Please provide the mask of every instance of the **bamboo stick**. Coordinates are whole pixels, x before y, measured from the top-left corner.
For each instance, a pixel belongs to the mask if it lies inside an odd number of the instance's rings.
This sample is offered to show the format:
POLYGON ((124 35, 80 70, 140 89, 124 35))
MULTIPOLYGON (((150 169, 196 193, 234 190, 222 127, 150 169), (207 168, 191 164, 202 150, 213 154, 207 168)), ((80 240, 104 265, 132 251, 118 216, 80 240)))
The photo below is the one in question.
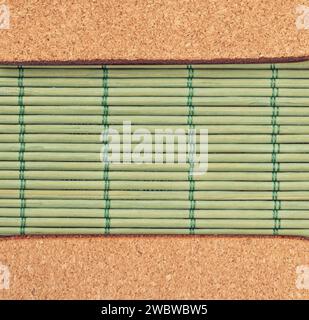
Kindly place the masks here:
MULTIPOLYGON (((24 115, 24 124, 97 124, 95 125, 102 124, 102 117, 87 115, 51 115, 47 116, 41 115, 24 115)), ((248 116, 237 117, 235 116, 213 116, 209 117, 203 116, 197 116, 193 118, 194 124, 201 125, 227 124, 234 125, 244 124, 251 125, 269 125, 271 122, 271 117, 263 116, 256 117, 248 116)), ((179 116, 150 116, 152 117, 142 116, 114 115, 116 116, 109 116, 109 125, 128 123, 129 122, 133 124, 162 124, 166 125, 171 124, 178 124, 183 125, 187 124, 187 117, 179 116)), ((294 117, 286 116, 284 117, 277 117, 277 125, 309 125, 309 117, 294 117)), ((3 115, 1 118, 1 124, 19 124, 19 115, 3 115)))
MULTIPOLYGON (((189 229, 191 225, 190 219, 110 219, 108 227, 105 218, 93 218, 89 219, 85 218, 30 218, 27 217, 25 227, 40 227, 63 228, 107 228, 105 227, 114 228, 164 228, 189 229)), ((204 229, 202 228, 217 229, 271 229, 276 228, 277 222, 272 219, 267 220, 229 219, 195 219, 195 229, 204 229)), ((308 229, 309 232, 309 220, 284 220, 280 219, 280 229, 308 229)), ((5 217, 0 217, 0 227, 21 227, 21 218, 5 217)))
MULTIPOLYGON (((148 115, 161 116, 188 116, 188 107, 184 106, 111 106, 109 109, 109 116, 144 116, 148 115)), ((201 116, 265 116, 273 117, 273 110, 269 107, 265 107, 254 108, 251 106, 246 106, 236 107, 232 106, 224 107, 198 106, 194 108, 194 118, 201 116)), ((78 115, 102 117, 102 106, 35 106, 25 106, 25 115, 45 115, 43 117, 55 115, 78 115)), ((309 116, 309 107, 280 107, 280 117, 290 116, 295 118, 295 116, 309 116)), ((20 110, 19 106, 0 106, 0 115, 18 115, 20 110)), ((85 119, 85 123, 87 123, 87 116, 85 119)))
MULTIPOLYGON (((280 63, 256 63, 234 64, 211 64, 205 63, 201 64, 197 63, 192 65, 196 68, 207 69, 271 69, 274 67, 277 69, 309 69, 309 61, 300 61, 296 62, 292 62, 280 63)), ((108 65, 108 68, 113 69, 177 69, 187 69, 188 65, 186 64, 148 64, 133 64, 112 64, 108 65)), ((43 68, 46 69, 69 69, 73 68, 86 69, 101 69, 102 65, 91 64, 75 65, 66 65, 43 65, 26 65, 22 68, 29 69, 43 68)), ((2 65, 1 68, 17 68, 19 65, 2 65)))
MULTIPOLYGON (((114 228, 106 232, 105 228, 37 228, 34 227, 30 228, 25 228, 24 234, 29 235, 46 235, 50 234, 67 235, 90 235, 107 234, 115 235, 119 234, 126 235, 140 234, 151 235, 163 235, 167 234, 174 235, 187 235, 191 234, 200 235, 263 235, 296 236, 307 237, 309 234, 309 229, 280 229, 275 231, 272 229, 204 229, 197 229, 193 231, 190 229, 169 229, 161 228, 163 229, 147 228, 114 228)), ((21 232, 20 228, 12 227, 0 227, 0 235, 6 236, 15 235, 20 235, 21 232)))
MULTIPOLYGON (((61 134, 28 134, 24 136, 26 144, 33 143, 41 143, 45 142, 47 144, 52 143, 57 144, 61 143, 84 144, 99 144, 102 148, 103 146, 100 135, 96 135, 88 134, 90 135, 61 134)), ((247 135, 235 134, 228 135, 228 134, 216 135, 208 135, 208 143, 211 144, 262 144, 272 144, 273 135, 271 134, 266 135, 258 134, 247 135)), ((276 134, 276 140, 278 144, 303 144, 308 143, 309 139, 307 134, 292 135, 284 134, 276 134)), ((19 139, 19 134, 0 134, 0 143, 18 143, 19 139)), ((196 136, 196 143, 198 144, 204 141, 206 134, 196 136)), ((109 141, 113 142, 113 137, 109 136, 109 141)), ((123 137, 120 137, 120 144, 122 144, 123 137)), ((132 136, 131 140, 133 145, 135 141, 132 136)), ((183 137, 187 141, 188 143, 188 137, 183 137)), ((179 141, 176 139, 171 141, 177 142, 179 141)), ((176 136, 170 135, 172 139, 176 136)), ((108 144, 112 146, 112 143, 108 144)))
MULTIPOLYGON (((178 181, 176 185, 173 181, 140 181, 112 180, 109 184, 109 190, 121 190, 134 191, 138 190, 142 191, 148 190, 152 191, 156 190, 161 191, 177 191, 184 190, 188 191, 190 188, 190 181, 178 181)), ((257 185, 256 181, 205 181, 195 181, 195 191, 205 190, 214 191, 228 190, 237 191, 270 191, 274 189, 273 181, 266 182, 260 181, 257 185)), ((100 181, 63 181, 27 180, 27 190, 78 190, 104 190, 104 184, 100 181)), ((280 191, 309 191, 309 182, 301 181, 292 182, 280 181, 280 191)), ((2 180, 0 187, 1 193, 3 189, 15 189, 19 192, 20 184, 20 180, 2 180)))
MULTIPOLYGON (((40 161, 79 162, 100 162, 103 167, 102 159, 99 153, 90 153, 64 152, 60 153, 50 152, 24 152, 24 161, 40 161)), ((272 154, 253 153, 249 154, 238 153, 221 154, 217 153, 213 153, 208 155, 206 160, 210 163, 214 162, 227 163, 233 162, 242 163, 271 163, 273 158, 272 154)), ((155 163, 157 155, 162 155, 163 163, 173 162, 177 161, 188 162, 190 158, 190 154, 182 153, 177 153, 171 152, 169 153, 149 153, 146 160, 138 158, 135 160, 130 160, 142 164, 142 160, 148 163, 155 163)), ((287 153, 281 154, 280 152, 277 156, 277 162, 281 163, 298 162, 309 162, 309 154, 305 153, 287 153)), ((19 154, 15 152, 0 152, 0 161, 18 161, 19 154)), ((120 161, 125 161, 123 154, 112 153, 112 156, 120 161)))
MULTIPOLYGON (((136 69, 132 68, 120 68, 114 69, 108 67, 109 71, 108 78, 162 78, 188 78, 188 69, 179 69, 173 68, 169 69, 151 68, 136 69)), ((64 77, 103 78, 103 68, 78 68, 74 69, 66 68, 24 68, 24 77, 41 77, 45 78, 56 77, 64 77)), ((271 78, 273 74, 273 70, 261 69, 216 69, 196 68, 192 66, 195 78, 271 78)), ((303 69, 278 69, 278 78, 293 78, 300 79, 309 78, 309 70, 303 69)), ((17 68, 6 68, 0 67, 0 77, 18 77, 19 71, 17 68)))
MULTIPOLYGON (((97 135, 94 140, 98 141, 97 136, 101 135, 101 134, 104 129, 102 125, 72 124, 64 124, 60 125, 54 124, 48 124, 44 125, 36 124, 25 124, 25 130, 28 134, 24 136, 28 142, 32 142, 28 138, 29 135, 34 133, 37 135, 32 135, 31 137, 39 136, 38 134, 47 134, 44 136, 44 142, 52 134, 60 139, 63 134, 71 134, 70 137, 74 138, 73 134, 87 134, 87 136, 93 134, 97 135)), ((207 129, 209 135, 213 135, 226 134, 225 139, 230 135, 253 134, 262 134, 271 135, 274 129, 272 125, 267 125, 195 125, 197 138, 200 134, 199 129, 207 129)), ((188 125, 174 125, 176 124, 166 125, 162 124, 158 125, 149 125, 131 125, 132 135, 136 130, 145 129, 152 133, 158 132, 155 130, 164 130, 165 135, 170 135, 169 130, 174 134, 177 129, 185 130, 186 134, 188 129, 188 125)), ((15 142, 14 138, 18 135, 13 136, 12 133, 19 133, 20 129, 18 124, 0 124, 0 142, 15 142)), ((280 125, 280 135, 285 135, 290 134, 297 138, 297 135, 302 135, 309 134, 309 126, 301 125, 280 125)), ((109 127, 119 132, 119 134, 123 133, 123 125, 113 125, 109 127)), ((79 141, 85 140, 82 135, 80 135, 79 141)), ((114 134, 111 130, 110 135, 114 134)))
MULTIPOLYGON (((33 105, 42 106, 40 105, 52 106, 56 105, 63 106, 101 106, 102 102, 102 97, 72 97, 64 96, 66 97, 54 96, 47 97, 35 96, 27 96, 22 98, 25 105, 33 105)), ((196 106, 210 105, 211 106, 244 106, 248 105, 255 106, 270 106, 271 96, 267 97, 201 97, 192 96, 192 104, 196 106)), ((187 105, 187 97, 147 97, 108 97, 108 106, 127 106, 131 105, 142 106, 148 105, 159 106, 176 106, 187 105)), ((309 97, 276 97, 276 104, 278 107, 289 106, 309 107, 309 97)), ((10 105, 17 106, 19 101, 17 96, 2 96, 0 100, 0 106, 10 105)))
MULTIPOLYGON (((187 88, 187 78, 112 78, 108 80, 108 88, 187 88)), ((38 78, 23 78, 23 85, 26 87, 37 87, 42 88, 46 87, 69 88, 102 88, 102 78, 81 78, 77 77, 73 78, 42 78, 36 77, 38 78)), ((198 88, 270 88, 272 85, 272 80, 267 78, 263 79, 258 79, 224 78, 220 79, 194 78, 192 82, 193 87, 198 88)), ((309 79, 287 79, 276 79, 276 88, 309 88, 309 79)), ((18 86, 18 78, 4 77, 0 77, 0 86, 14 87, 18 86)))
MULTIPOLYGON (((94 153, 98 153, 102 152, 103 144, 93 143, 85 144, 73 143, 28 143, 25 147, 25 152, 63 152, 94 153)), ((224 143, 218 144, 210 143, 207 147, 207 152, 209 153, 272 153, 274 148, 272 144, 268 143, 250 144, 243 143, 239 144, 222 144, 224 143)), ((309 144, 291 144, 287 143, 285 144, 280 144, 280 153, 309 153, 309 144)), ((177 141, 174 143, 170 143, 164 144, 163 151, 164 153, 177 152, 188 152, 188 142, 178 144, 177 141)), ((0 143, 0 152, 18 152, 21 147, 18 143, 0 143)), ((195 147, 195 152, 202 153, 204 147, 198 143, 195 147)), ((153 151, 156 149, 155 144, 145 144, 145 146, 153 151)), ((111 152, 116 145, 115 143, 110 143, 107 149, 111 152)), ((132 148, 134 148, 139 144, 136 142, 131 143, 132 148)), ((120 149, 122 150, 128 144, 121 144, 120 149)), ((146 154, 150 152, 145 149, 146 154)))
MULTIPOLYGON (((109 88, 108 95, 110 97, 188 97, 190 88, 144 88, 126 88, 109 88)), ((50 87, 46 88, 34 87, 25 87, 23 92, 24 98, 37 96, 44 97, 48 100, 48 97, 54 97, 58 96, 65 97, 102 97, 102 88, 56 88, 50 87)), ((194 97, 270 97, 273 93, 273 88, 200 88, 194 88, 194 97)), ((300 97, 308 97, 309 95, 307 88, 276 88, 276 97, 291 97, 295 98, 300 97)), ((10 87, 4 86, 0 88, 0 96, 6 97, 9 96, 18 96, 20 91, 19 87, 10 87)))
MULTIPOLYGON (((233 208, 235 210, 274 210, 274 202, 272 199, 268 200, 237 200, 239 199, 218 201, 211 199, 209 200, 196 200, 195 205, 195 210, 220 210, 233 208)), ((186 197, 180 200, 156 200, 116 199, 111 201, 109 209, 178 209, 189 210, 191 205, 190 200, 184 200, 186 197)), ((101 196, 100 200, 92 199, 75 199, 74 201, 71 199, 26 199, 26 208, 67 208, 94 209, 99 208, 103 209, 106 207, 106 202, 101 196)), ((281 210, 309 210, 309 200, 281 200, 281 210)), ((3 199, 0 198, 0 207, 7 208, 20 208, 21 203, 20 199, 9 198, 3 199)))
MULTIPOLYGON (((32 190, 28 189, 24 191, 24 198, 28 200, 43 200, 44 202, 48 199, 55 200, 76 200, 80 199, 89 200, 102 200, 104 196, 104 190, 32 190)), ((166 204, 162 202, 166 200, 177 200, 188 199, 189 195, 189 191, 153 191, 141 192, 141 190, 110 190, 108 194, 110 200, 132 200, 136 201, 149 200, 162 200, 161 204, 160 208, 164 208, 166 204)), ((195 201, 211 200, 222 201, 232 200, 236 201, 253 201, 257 200, 272 201, 274 197, 274 193, 272 189, 271 191, 194 191, 194 197, 195 201)), ((277 191, 277 201, 309 201, 309 191, 277 191)), ((7 199, 19 199, 20 195, 20 189, 0 189, 0 198, 4 200, 7 199)))
MULTIPOLYGON (((117 164, 112 162, 109 166, 109 171, 130 172, 155 172, 159 171, 166 172, 185 172, 188 174, 190 167, 188 163, 163 163, 165 164, 157 163, 146 164, 126 163, 117 164)), ((70 162, 28 161, 25 164, 26 170, 41 170, 46 171, 53 170, 64 171, 62 170, 71 171, 77 170, 80 171, 103 171, 103 164, 100 162, 70 162)), ((271 172, 275 169, 273 163, 244 163, 223 162, 219 163, 209 163, 207 172, 216 172, 220 171, 227 172, 271 172)), ((280 172, 309 172, 309 163, 304 163, 301 162, 297 163, 280 163, 280 172)), ((19 161, 0 161, 0 171, 5 170, 19 170, 20 166, 19 161)))
MULTIPOLYGON (((128 181, 187 181, 189 180, 188 172, 184 171, 180 172, 172 171, 163 171, 159 172, 155 171, 110 171, 108 178, 111 181, 117 181, 121 180, 128 181)), ((104 171, 48 171, 34 171, 28 170, 23 173, 26 180, 65 180, 100 181, 104 180, 104 171)), ((194 181, 273 181, 273 176, 272 172, 206 172, 194 177, 194 181)), ((309 172, 277 172, 277 181, 309 181, 309 172)), ((20 176, 19 170, 0 170, 0 180, 18 180, 20 176)))
MULTIPOLYGON (((109 217, 113 218, 150 219, 164 219, 168 218, 179 219, 186 219, 190 218, 189 210, 177 209, 166 209, 162 208, 161 210, 151 209, 109 209, 109 217)), ((201 209, 195 211, 194 217, 197 219, 241 219, 274 219, 274 214, 273 210, 243 210, 224 209, 222 210, 205 210, 201 209)), ((77 217, 82 218, 103 218, 102 209, 86 209, 76 208, 72 209, 68 208, 32 208, 26 207, 26 217, 36 217, 41 218, 48 217, 53 218, 57 217, 68 218, 73 218, 77 217)), ((282 219, 309 219, 309 211, 303 210, 280 210, 278 218, 282 219)), ((20 217, 20 208, 4 208, 0 207, 0 217, 20 217)))
MULTIPOLYGON (((56 144, 62 143, 63 144, 69 143, 76 144, 98 144, 103 146, 100 135, 90 134, 85 135, 73 134, 25 134, 24 139, 26 144, 33 143, 41 143, 45 142, 47 144, 51 143, 56 144)), ((222 134, 215 135, 208 135, 208 144, 214 144, 272 144, 273 135, 269 134, 265 135, 261 134, 244 135, 240 134, 222 134)), ((307 134, 301 134, 297 135, 295 134, 290 135, 286 134, 279 134, 275 136, 278 144, 303 144, 308 143, 309 139, 307 134)), ((19 143, 19 134, 0 134, 0 143, 19 143)), ((196 143, 200 143, 204 141, 206 134, 196 136, 196 143), (200 139, 202 135, 203 139, 200 139)), ((177 144, 179 140, 172 138, 176 135, 171 135, 172 141, 177 144)), ((134 146, 135 141, 132 136, 131 140, 134 146)), ((113 137, 109 136, 109 141, 113 141, 113 137)), ((120 144, 123 142, 120 138, 120 144)))

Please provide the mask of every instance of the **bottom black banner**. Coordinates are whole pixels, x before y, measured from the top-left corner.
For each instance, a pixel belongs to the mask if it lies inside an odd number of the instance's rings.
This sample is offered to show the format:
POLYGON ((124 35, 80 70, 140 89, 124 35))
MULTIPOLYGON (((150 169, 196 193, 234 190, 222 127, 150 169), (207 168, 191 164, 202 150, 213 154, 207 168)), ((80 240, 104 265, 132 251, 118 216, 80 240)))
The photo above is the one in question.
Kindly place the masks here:
POLYGON ((203 319, 218 319, 224 317, 235 317, 248 320, 252 316, 262 319, 273 316, 277 318, 281 316, 286 316, 290 313, 294 316, 305 314, 309 304, 308 301, 218 301, 209 300, 207 301, 199 300, 195 301, 191 300, 171 300, 167 301, 151 300, 142 300, 92 301, 10 301, 0 301, 0 306, 1 314, 7 314, 10 319, 44 319, 44 317, 54 317, 58 319, 65 317, 90 320, 115 319, 159 319, 163 318, 188 319, 191 317, 203 319))

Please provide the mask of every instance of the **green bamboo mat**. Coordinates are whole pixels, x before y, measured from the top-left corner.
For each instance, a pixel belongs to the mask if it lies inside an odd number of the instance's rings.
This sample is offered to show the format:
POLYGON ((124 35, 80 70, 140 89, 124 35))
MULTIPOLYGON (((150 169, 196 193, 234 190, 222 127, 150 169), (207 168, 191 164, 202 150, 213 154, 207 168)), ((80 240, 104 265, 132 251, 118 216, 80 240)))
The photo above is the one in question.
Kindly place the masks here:
POLYGON ((77 66, 0 66, 0 235, 49 234, 226 234, 289 235, 309 236, 309 61, 298 63, 202 65, 107 65, 77 66), (159 130, 164 136, 163 148, 157 150, 154 136, 159 130), (130 147, 140 152, 139 162, 129 157, 126 151, 130 147), (197 159, 207 162, 207 171, 195 172, 199 165, 197 159), (105 161, 113 153, 120 162, 105 161), (178 132, 178 141, 170 140, 174 132, 178 132), (122 125, 130 123, 130 132, 122 125))

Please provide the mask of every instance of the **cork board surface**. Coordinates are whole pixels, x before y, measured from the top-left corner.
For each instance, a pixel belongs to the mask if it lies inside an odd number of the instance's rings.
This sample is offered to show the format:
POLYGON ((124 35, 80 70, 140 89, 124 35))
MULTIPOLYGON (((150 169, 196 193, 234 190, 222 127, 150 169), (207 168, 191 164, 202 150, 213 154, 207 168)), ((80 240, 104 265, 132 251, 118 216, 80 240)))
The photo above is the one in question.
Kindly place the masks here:
POLYGON ((298 30, 295 25, 296 17, 296 6, 300 4, 309 5, 309 0, 287 0, 188 0, 184 1, 170 0, 124 0, 120 1, 106 0, 63 0, 0 0, 0 4, 5 3, 9 6, 11 18, 10 29, 0 31, 0 62, 69 62, 76 61, 88 63, 96 61, 116 62, 165 61, 223 61, 228 59, 249 61, 258 59, 282 58, 300 58, 309 56, 309 30, 298 30))
MULTIPOLYGON (((201 299, 309 299, 309 290, 298 289, 296 285, 299 278, 296 267, 309 265, 309 243, 307 239, 288 237, 170 236, 118 236, 96 237, 40 237, 0 238, 0 262, 8 267, 10 272, 10 289, 0 289, 0 299, 147 299, 151 298, 164 299, 182 298, 201 299)), ((86 1, 0 0, 9 6, 11 19, 9 30, 0 30, 0 63, 78 63, 161 62, 277 61, 303 59, 309 56, 309 30, 298 30, 295 25, 296 16, 295 9, 300 1, 288 0, 238 0, 178 1, 174 0, 138 1, 129 0, 119 1, 86 1)), ((309 0, 301 3, 309 7, 309 0)))

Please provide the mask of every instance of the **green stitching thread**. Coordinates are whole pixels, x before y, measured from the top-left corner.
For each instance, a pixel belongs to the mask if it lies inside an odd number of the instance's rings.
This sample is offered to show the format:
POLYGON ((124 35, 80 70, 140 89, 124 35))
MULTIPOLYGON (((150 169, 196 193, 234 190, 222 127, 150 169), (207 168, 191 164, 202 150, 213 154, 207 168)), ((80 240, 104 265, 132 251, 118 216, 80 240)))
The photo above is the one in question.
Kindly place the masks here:
POLYGON ((194 106, 192 102, 194 93, 193 84, 194 68, 193 70, 192 65, 188 65, 187 68, 188 71, 187 84, 188 91, 187 102, 188 111, 187 124, 189 128, 188 138, 189 150, 188 160, 189 164, 188 181, 189 179, 189 199, 190 203, 189 214, 190 224, 189 231, 190 235, 195 233, 196 224, 195 213, 196 202, 194 198, 195 185, 195 181, 193 177, 194 165, 195 140, 193 142, 193 134, 195 126, 193 121, 194 115, 194 106))
POLYGON ((102 81, 103 93, 102 98, 103 116, 102 123, 104 131, 103 137, 104 149, 104 157, 103 155, 104 167, 103 177, 104 183, 104 191, 103 198, 105 203, 104 212, 105 224, 104 233, 109 235, 110 231, 110 213, 109 215, 110 205, 109 190, 110 186, 109 175, 109 164, 108 153, 109 149, 108 138, 109 125, 108 120, 109 111, 108 104, 108 69, 106 65, 102 66, 103 74, 102 81))
POLYGON ((25 114, 24 97, 24 85, 23 81, 24 77, 24 69, 22 66, 18 66, 18 86, 19 90, 18 95, 19 115, 18 119, 19 125, 19 151, 18 155, 19 167, 19 177, 20 185, 19 189, 20 209, 20 234, 23 235, 25 234, 26 220, 25 211, 26 207, 25 190, 26 186, 25 173, 24 175, 25 167, 25 161, 24 157, 25 147, 25 127, 24 118, 25 114))
POLYGON ((276 99, 279 95, 279 91, 276 84, 276 81, 278 77, 278 71, 275 64, 271 64, 271 68, 272 72, 271 82, 272 94, 270 98, 270 106, 272 109, 272 116, 271 120, 272 130, 271 142, 272 144, 272 153, 271 157, 272 165, 272 200, 274 204, 273 211, 273 222, 274 220, 273 234, 278 236, 281 223, 279 212, 281 208, 281 200, 278 200, 278 193, 280 190, 280 181, 278 181, 278 173, 280 170, 280 164, 278 161, 277 157, 280 152, 280 143, 278 143, 277 138, 278 134, 280 134, 280 125, 277 124, 277 118, 279 115, 279 109, 276 102, 276 99))

